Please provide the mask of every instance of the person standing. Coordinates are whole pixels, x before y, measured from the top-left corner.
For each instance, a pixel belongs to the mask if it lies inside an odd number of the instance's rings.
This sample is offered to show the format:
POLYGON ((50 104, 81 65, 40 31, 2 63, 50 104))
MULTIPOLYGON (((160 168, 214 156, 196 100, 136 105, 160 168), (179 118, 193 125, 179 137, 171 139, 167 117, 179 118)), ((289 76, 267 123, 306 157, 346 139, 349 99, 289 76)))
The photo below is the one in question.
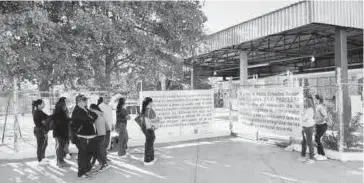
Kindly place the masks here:
POLYGON ((303 126, 302 135, 303 139, 302 140, 302 144, 301 157, 299 160, 303 162, 306 162, 306 164, 311 164, 315 163, 314 158, 314 153, 313 136, 313 132, 315 124, 314 117, 315 110, 314 107, 313 100, 311 97, 307 97, 304 102, 304 110, 302 116, 302 128, 303 126), (309 158, 307 161, 306 156, 306 155, 307 145, 309 149, 309 158))
POLYGON ((37 158, 40 165, 44 165, 48 163, 48 159, 45 159, 45 154, 46 148, 48 144, 48 130, 46 126, 46 121, 49 116, 43 112, 43 110, 45 106, 44 102, 41 98, 32 102, 32 108, 33 120, 35 125, 34 130, 34 134, 37 140, 37 158))
POLYGON ((126 149, 127 151, 128 136, 127 125, 127 121, 130 120, 130 117, 125 107, 125 102, 126 102, 125 98, 120 98, 117 106, 116 117, 116 126, 115 128, 116 130, 119 134, 118 155, 121 158, 126 156, 127 154, 126 149))
MULTIPOLYGON (((64 146, 65 158, 67 159, 71 159, 72 157, 71 158, 71 153, 69 151, 70 138, 68 137, 66 141, 65 148, 64 146)), ((67 98, 65 97, 61 97, 58 101, 57 103, 64 103, 66 108, 66 114, 70 119, 70 114, 67 104, 67 98)), ((70 126, 71 124, 69 120, 69 126, 67 127, 69 132, 70 132, 71 127, 70 126)), ((69 133, 68 133, 68 135, 72 135, 69 133)))
POLYGON ((315 156, 316 160, 327 160, 326 156, 325 155, 324 148, 321 142, 321 139, 327 130, 328 127, 327 122, 328 117, 326 108, 323 103, 324 103, 322 96, 318 95, 315 96, 315 97, 317 105, 316 106, 315 120, 316 124, 316 128, 315 141, 317 145, 317 149, 318 155, 315 156))
POLYGON ((143 132, 145 135, 146 139, 145 146, 144 161, 144 165, 153 165, 155 161, 154 152, 155 133, 155 131, 156 127, 152 124, 155 122, 159 120, 156 116, 155 112, 152 108, 153 103, 153 99, 149 97, 146 97, 143 102, 142 105, 142 109, 141 114, 144 120, 144 123, 142 128, 143 132))
POLYGON ((96 135, 96 131, 93 124, 97 118, 97 116, 92 115, 87 108, 87 98, 83 95, 78 95, 76 98, 76 105, 73 111, 71 119, 72 119, 72 129, 76 130, 77 139, 76 141, 76 145, 78 149, 78 178, 88 178, 92 175, 88 172, 90 172, 92 168, 91 163, 91 159, 93 152, 89 150, 92 149, 92 142, 96 135))
MULTIPOLYGON (((98 102, 99 103, 101 103, 98 105, 101 110, 104 114, 104 117, 106 121, 110 128, 110 130, 106 131, 105 140, 103 145, 105 146, 105 150, 106 149, 110 146, 111 130, 115 129, 114 128, 113 117, 113 110, 111 106, 109 104, 110 100, 109 96, 107 96, 103 98, 101 96, 98 102)), ((108 162, 112 161, 108 159, 106 154, 106 158, 108 162)))
POLYGON ((95 160, 97 159, 100 165, 101 166, 95 170, 98 171, 102 171, 108 168, 109 166, 106 159, 106 147, 103 145, 105 140, 106 131, 109 131, 110 129, 104 117, 103 112, 96 104, 91 104, 90 109, 93 112, 98 116, 97 120, 95 121, 95 125, 97 133, 96 141, 95 145, 97 146, 96 148, 97 150, 95 156, 96 154, 95 160))
POLYGON ((68 141, 68 128, 70 120, 70 117, 68 116, 66 104, 63 102, 58 102, 55 107, 52 117, 55 127, 53 130, 53 135, 56 140, 56 148, 57 162, 57 166, 61 168, 68 167, 70 167, 70 164, 66 163, 64 160, 66 154, 65 149, 65 147, 68 141))

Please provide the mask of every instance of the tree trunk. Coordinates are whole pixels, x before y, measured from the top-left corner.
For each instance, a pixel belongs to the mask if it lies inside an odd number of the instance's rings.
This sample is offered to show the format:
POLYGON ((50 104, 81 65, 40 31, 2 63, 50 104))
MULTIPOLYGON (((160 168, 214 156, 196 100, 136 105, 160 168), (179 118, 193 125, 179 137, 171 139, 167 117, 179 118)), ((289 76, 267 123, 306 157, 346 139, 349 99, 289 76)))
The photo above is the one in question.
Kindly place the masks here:
POLYGON ((41 81, 41 83, 39 85, 39 90, 41 93, 41 97, 49 97, 49 93, 48 93, 50 90, 50 86, 51 86, 48 82, 48 80, 43 80, 45 81, 41 81))

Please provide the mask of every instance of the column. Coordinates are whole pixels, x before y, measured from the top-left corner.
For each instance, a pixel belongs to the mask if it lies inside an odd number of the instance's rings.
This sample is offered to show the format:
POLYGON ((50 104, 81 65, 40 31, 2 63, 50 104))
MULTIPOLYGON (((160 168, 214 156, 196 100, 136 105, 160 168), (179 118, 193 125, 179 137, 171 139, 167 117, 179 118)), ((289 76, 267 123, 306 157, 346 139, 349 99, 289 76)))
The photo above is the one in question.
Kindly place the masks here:
POLYGON ((335 31, 335 58, 336 76, 336 80, 338 88, 337 93, 336 99, 337 99, 338 114, 340 125, 340 136, 344 138, 340 138, 340 144, 339 150, 343 152, 343 145, 349 134, 348 133, 351 117, 351 107, 349 95, 348 84, 348 68, 347 45, 347 31, 343 28, 337 27, 335 31))
POLYGON ((191 72, 191 90, 194 90, 196 86, 197 76, 197 67, 195 63, 195 62, 194 60, 192 65, 191 72))
POLYGON ((244 51, 241 51, 239 56, 240 60, 240 84, 243 85, 247 83, 248 77, 248 52, 244 51))

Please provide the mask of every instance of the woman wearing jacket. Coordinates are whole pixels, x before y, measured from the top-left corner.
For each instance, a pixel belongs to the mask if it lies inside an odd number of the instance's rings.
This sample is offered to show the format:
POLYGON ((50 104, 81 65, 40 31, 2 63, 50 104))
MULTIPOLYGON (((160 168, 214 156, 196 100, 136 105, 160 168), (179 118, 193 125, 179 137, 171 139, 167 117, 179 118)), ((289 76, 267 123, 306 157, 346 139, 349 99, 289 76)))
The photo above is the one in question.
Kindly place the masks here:
POLYGON ((68 139, 68 128, 70 120, 70 118, 67 113, 66 103, 60 102, 56 104, 54 112, 52 116, 52 119, 55 125, 54 129, 53 130, 53 135, 56 140, 56 146, 57 162, 57 166, 62 167, 60 168, 66 167, 70 167, 70 164, 67 164, 64 160, 65 155, 66 157, 65 147, 69 140, 68 139))
POLYGON ((302 144, 301 157, 299 160, 306 163, 307 164, 311 164, 315 163, 314 158, 314 148, 313 141, 312 136, 313 138, 313 132, 315 125, 314 115, 315 111, 314 107, 313 100, 311 97, 307 97, 304 102, 304 110, 302 116, 302 128, 303 126, 302 135, 303 139, 302 140, 302 144), (306 155, 307 145, 309 149, 309 158, 307 161, 306 156, 306 155))
POLYGON ((108 162, 107 164, 106 153, 106 148, 103 144, 105 140, 106 132, 111 129, 110 128, 106 121, 104 117, 104 115, 100 108, 95 104, 91 104, 90 109, 93 112, 98 116, 97 121, 96 119, 95 124, 97 135, 95 143, 96 147, 96 154, 94 161, 97 159, 99 163, 100 167, 95 170, 96 171, 102 171, 108 168, 109 166, 108 162))
POLYGON ((116 125, 116 131, 119 133, 118 154, 119 157, 124 157, 127 153, 126 154, 128 140, 127 123, 128 120, 130 120, 130 117, 126 109, 125 108, 125 102, 126 102, 124 98, 120 98, 117 106, 116 117, 117 118, 116 125))
POLYGON ((45 106, 44 102, 41 98, 37 100, 32 102, 32 108, 33 120, 35 125, 34 130, 34 134, 37 140, 37 158, 40 165, 43 165, 49 162, 45 158, 45 154, 46 148, 48 144, 48 130, 46 126, 46 121, 49 116, 43 112, 43 110, 45 106))
MULTIPOLYGON (((68 129, 69 133, 68 132, 69 137, 67 139, 64 149, 65 154, 65 158, 70 159, 71 159, 71 153, 69 151, 70 138, 71 132, 70 134, 71 126, 71 119, 69 125, 68 129)), ((66 114, 70 119, 70 114, 69 110, 67 106, 67 98, 65 97, 61 97, 58 101, 57 103, 64 103, 66 107, 66 114)))

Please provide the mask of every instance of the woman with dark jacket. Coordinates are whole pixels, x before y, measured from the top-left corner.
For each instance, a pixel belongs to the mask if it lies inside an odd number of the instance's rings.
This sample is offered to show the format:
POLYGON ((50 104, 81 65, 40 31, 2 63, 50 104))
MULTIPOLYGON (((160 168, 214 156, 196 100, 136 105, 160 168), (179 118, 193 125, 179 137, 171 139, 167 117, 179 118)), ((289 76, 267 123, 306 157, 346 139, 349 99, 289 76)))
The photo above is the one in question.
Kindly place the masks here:
POLYGON ((35 136, 37 140, 37 158, 40 165, 43 165, 49 162, 45 158, 45 154, 46 148, 48 144, 48 134, 47 136, 48 131, 47 127, 46 122, 48 115, 43 112, 44 107, 45 107, 44 101, 42 99, 38 99, 38 100, 32 102, 32 108, 33 120, 35 124, 34 131, 35 136))
MULTIPOLYGON (((71 159, 71 153, 69 151, 70 135, 72 134, 70 133, 71 127, 71 120, 70 120, 68 128, 68 135, 69 135, 68 137, 64 148, 65 156, 67 159, 71 159)), ((70 113, 68 108, 67 105, 67 98, 65 97, 61 97, 58 101, 57 103, 64 103, 66 108, 66 112, 65 110, 67 116, 70 117, 70 113)))
POLYGON ((119 157, 123 157, 128 154, 126 153, 128 140, 127 123, 128 120, 130 120, 130 117, 126 109, 125 108, 125 102, 126 102, 124 98, 120 98, 117 106, 116 117, 117 118, 116 125, 116 131, 119 133, 118 154, 119 157))
POLYGON ((67 108, 65 103, 64 102, 60 102, 56 104, 54 112, 52 116, 52 120, 53 120, 55 126, 53 130, 53 135, 56 140, 56 146, 57 162, 57 166, 62 167, 60 168, 66 167, 70 167, 70 165, 65 162, 64 158, 66 154, 65 149, 65 147, 68 141, 68 128, 70 120, 70 118, 67 113, 67 108))

